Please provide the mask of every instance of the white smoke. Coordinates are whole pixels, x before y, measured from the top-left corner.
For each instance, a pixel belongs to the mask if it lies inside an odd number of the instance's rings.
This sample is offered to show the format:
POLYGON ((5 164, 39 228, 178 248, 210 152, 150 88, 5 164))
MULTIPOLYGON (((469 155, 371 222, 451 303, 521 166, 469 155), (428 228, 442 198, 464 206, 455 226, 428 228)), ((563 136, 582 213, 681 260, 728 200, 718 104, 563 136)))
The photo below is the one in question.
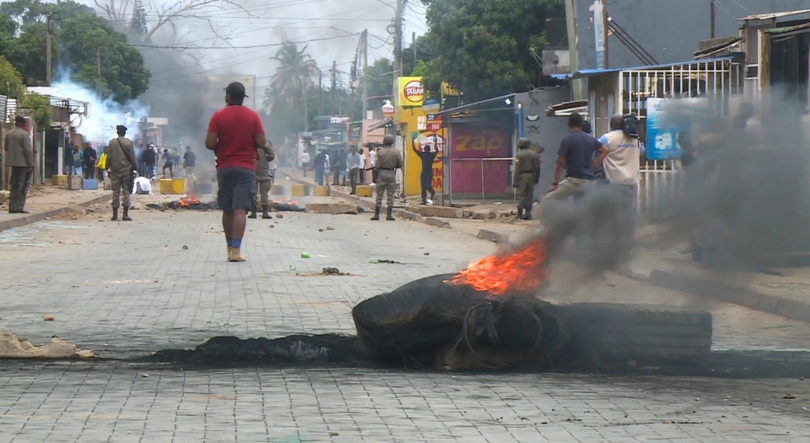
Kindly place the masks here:
POLYGON ((88 116, 75 115, 71 123, 77 132, 83 135, 85 141, 93 142, 94 146, 104 145, 112 138, 116 136, 116 125, 123 125, 128 128, 127 137, 134 140, 139 133, 138 121, 149 116, 149 106, 133 100, 122 105, 109 98, 102 98, 95 92, 83 85, 71 81, 69 75, 61 73, 51 86, 53 95, 63 98, 89 103, 88 116))

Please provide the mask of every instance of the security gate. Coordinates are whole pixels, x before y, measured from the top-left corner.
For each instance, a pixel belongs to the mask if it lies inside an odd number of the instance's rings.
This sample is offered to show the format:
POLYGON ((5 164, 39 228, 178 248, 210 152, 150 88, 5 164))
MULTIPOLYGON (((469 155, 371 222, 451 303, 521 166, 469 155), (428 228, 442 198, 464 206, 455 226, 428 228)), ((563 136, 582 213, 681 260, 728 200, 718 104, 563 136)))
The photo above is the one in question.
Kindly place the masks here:
MULTIPOLYGON (((635 113, 639 118, 640 137, 649 149, 654 140, 647 140, 647 114, 648 99, 653 98, 680 99, 687 98, 704 100, 709 112, 707 117, 731 117, 735 111, 731 103, 732 96, 742 96, 744 80, 744 67, 742 60, 731 58, 700 60, 678 64, 620 71, 618 78, 617 104, 621 106, 621 114, 635 113)), ((668 203, 680 201, 682 194, 682 175, 678 173, 680 163, 677 159, 659 160, 645 160, 641 163, 641 180, 639 192, 638 207, 640 213, 648 215, 656 214, 663 215, 673 212, 668 203)))

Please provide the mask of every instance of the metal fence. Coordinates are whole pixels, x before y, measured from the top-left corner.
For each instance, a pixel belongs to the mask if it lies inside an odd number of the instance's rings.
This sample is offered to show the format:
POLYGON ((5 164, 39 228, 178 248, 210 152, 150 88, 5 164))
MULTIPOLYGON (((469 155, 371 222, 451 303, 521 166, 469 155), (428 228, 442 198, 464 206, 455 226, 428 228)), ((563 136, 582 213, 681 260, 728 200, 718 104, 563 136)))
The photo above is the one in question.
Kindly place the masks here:
POLYGON ((449 179, 444 182, 450 184, 448 188, 450 201, 454 203, 469 202, 487 202, 508 200, 513 202, 516 198, 515 190, 512 186, 512 178, 514 163, 514 158, 508 157, 500 157, 496 158, 467 158, 451 159, 449 163, 449 179))

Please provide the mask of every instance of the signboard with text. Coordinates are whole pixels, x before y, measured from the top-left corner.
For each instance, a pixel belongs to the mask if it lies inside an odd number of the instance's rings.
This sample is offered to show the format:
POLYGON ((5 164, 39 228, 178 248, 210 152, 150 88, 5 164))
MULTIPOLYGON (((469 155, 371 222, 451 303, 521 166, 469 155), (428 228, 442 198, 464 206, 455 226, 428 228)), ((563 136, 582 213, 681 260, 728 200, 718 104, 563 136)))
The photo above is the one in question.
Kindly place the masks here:
POLYGON ((420 77, 399 77, 398 82, 399 80, 399 107, 421 107, 425 98, 425 90, 420 77))
POLYGON ((489 193, 502 193, 509 188, 510 182, 509 168, 510 164, 510 132, 501 128, 490 128, 473 125, 459 125, 453 128, 451 135, 451 159, 452 188, 454 193, 478 193, 482 192, 489 193), (485 160, 501 158, 505 160, 485 160))

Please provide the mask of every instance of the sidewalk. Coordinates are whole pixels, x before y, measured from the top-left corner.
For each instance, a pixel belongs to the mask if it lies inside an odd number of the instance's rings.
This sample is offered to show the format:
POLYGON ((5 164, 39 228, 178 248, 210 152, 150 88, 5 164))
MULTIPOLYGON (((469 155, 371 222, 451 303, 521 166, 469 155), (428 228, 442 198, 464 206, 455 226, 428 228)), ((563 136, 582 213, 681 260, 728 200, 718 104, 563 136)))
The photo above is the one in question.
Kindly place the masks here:
POLYGON ((25 208, 30 213, 26 214, 8 214, 8 203, 0 204, 0 231, 22 226, 39 221, 65 213, 76 207, 85 208, 94 204, 105 203, 110 199, 110 192, 101 190, 88 191, 80 190, 74 191, 61 187, 47 185, 30 188, 25 208))

